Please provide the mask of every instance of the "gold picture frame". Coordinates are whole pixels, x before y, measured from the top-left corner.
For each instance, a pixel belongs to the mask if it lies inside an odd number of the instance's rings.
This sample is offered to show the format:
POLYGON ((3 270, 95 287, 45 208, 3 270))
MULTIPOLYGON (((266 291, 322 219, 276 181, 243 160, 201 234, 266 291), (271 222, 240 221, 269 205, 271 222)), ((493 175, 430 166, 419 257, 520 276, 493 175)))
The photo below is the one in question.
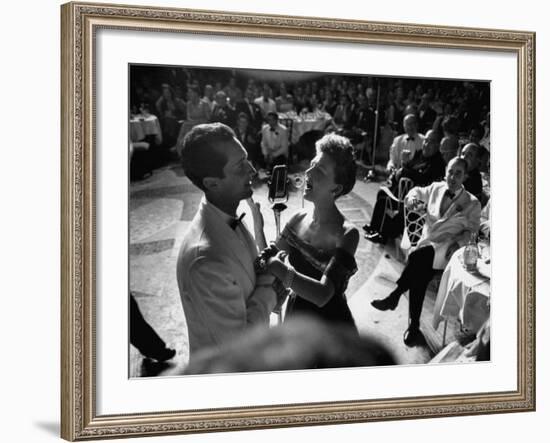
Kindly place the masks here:
POLYGON ((527 411, 535 410, 535 34, 531 32, 481 29, 314 18, 84 3, 73 2, 61 6, 62 28, 62 100, 61 131, 62 149, 61 262, 62 266, 61 341, 62 356, 61 375, 61 436, 70 441, 103 438, 221 431, 403 419, 527 411), (102 416, 96 414, 95 363, 95 344, 96 236, 95 214, 96 208, 94 59, 95 55, 95 33, 99 28, 274 38, 340 42, 371 43, 414 47, 471 49, 513 53, 517 55, 518 95, 517 99, 518 131, 518 202, 517 375, 517 389, 513 391, 373 400, 344 401, 266 406, 112 415, 102 416))

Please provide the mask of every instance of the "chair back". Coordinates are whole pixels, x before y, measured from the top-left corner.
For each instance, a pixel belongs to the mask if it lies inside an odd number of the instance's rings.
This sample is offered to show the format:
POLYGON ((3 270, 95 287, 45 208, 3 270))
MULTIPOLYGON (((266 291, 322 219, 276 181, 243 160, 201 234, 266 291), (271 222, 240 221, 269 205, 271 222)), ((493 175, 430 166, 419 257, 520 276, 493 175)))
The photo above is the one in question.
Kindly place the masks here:
POLYGON ((397 196, 393 194, 389 187, 384 186, 379 189, 386 194, 385 205, 383 216, 381 223, 380 230, 382 233, 386 233, 385 227, 385 223, 390 219, 398 221, 397 229, 400 229, 398 225, 401 223, 396 217, 403 215, 404 199, 407 194, 414 185, 414 183, 410 178, 402 177, 398 183, 397 196))
POLYGON ((409 193, 408 192, 414 187, 414 181, 411 179, 407 177, 402 177, 399 179, 398 186, 398 194, 397 196, 401 204, 402 202, 403 204, 405 196, 409 193))
POLYGON ((425 210, 421 210, 423 211, 409 209, 404 204, 404 230, 401 245, 402 249, 407 250, 417 245, 421 237, 427 214, 425 210))

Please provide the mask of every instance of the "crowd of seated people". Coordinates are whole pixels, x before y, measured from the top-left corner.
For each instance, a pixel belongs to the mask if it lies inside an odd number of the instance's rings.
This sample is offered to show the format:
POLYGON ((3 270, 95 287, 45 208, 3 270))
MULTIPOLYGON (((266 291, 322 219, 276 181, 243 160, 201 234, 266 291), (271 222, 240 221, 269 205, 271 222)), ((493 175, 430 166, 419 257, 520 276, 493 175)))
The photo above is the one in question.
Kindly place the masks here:
POLYGON ((376 243, 383 243, 389 238, 397 237, 403 229, 403 208, 398 206, 393 223, 384 223, 388 197, 397 195, 400 179, 405 178, 412 180, 413 188, 403 199, 403 205, 416 206, 420 200, 427 210, 426 225, 416 249, 410 253, 396 289, 383 299, 374 301, 373 306, 380 310, 394 310, 403 293, 409 291, 409 326, 403 335, 406 345, 417 344, 420 334, 420 317, 427 286, 435 271, 443 269, 454 252, 466 243, 471 233, 479 231, 481 211, 490 197, 484 190, 483 177, 489 173, 489 86, 470 83, 397 79, 376 79, 371 77, 329 76, 293 83, 262 82, 233 76, 201 76, 187 69, 184 76, 173 74, 157 86, 146 76, 133 83, 132 105, 147 106, 159 119, 166 149, 177 145, 196 124, 218 121, 232 128, 254 166, 269 170, 275 165, 289 162, 291 149, 290 127, 284 126, 279 114, 324 112, 330 115, 333 120, 327 130, 344 135, 364 150, 375 148, 385 165, 389 193, 382 191, 378 193, 370 224, 364 227, 366 239, 376 243))
MULTIPOLYGON (((192 69, 166 69, 163 75, 137 74, 132 78, 131 102, 134 107, 144 103, 158 116, 163 134, 163 149, 168 150, 179 144, 191 127, 203 122, 222 122, 235 129, 245 125, 242 113, 247 116, 247 143, 249 155, 258 167, 273 165, 273 160, 264 147, 270 143, 264 139, 283 130, 267 131, 262 129, 269 124, 270 115, 294 112, 299 115, 303 112, 313 113, 322 112, 332 117, 324 132, 335 132, 348 137, 359 151, 357 158, 372 164, 388 161, 388 175, 402 167, 401 152, 405 150, 411 161, 416 152, 421 152, 424 136, 430 129, 441 139, 439 150, 445 162, 460 153, 466 143, 473 143, 480 147, 475 169, 488 174, 489 156, 489 89, 487 84, 414 79, 399 79, 329 75, 303 81, 268 82, 256 79, 244 71, 192 69), (414 132, 407 127, 405 116, 414 115, 414 132)), ((288 163, 290 152, 294 152, 291 146, 284 149, 283 159, 288 163)), ((286 131, 290 144, 292 127, 286 131)), ((306 154, 312 150, 295 150, 306 154)), ((279 120, 278 125, 284 126, 284 122, 279 120)), ((477 189, 473 195, 480 195, 477 189)))

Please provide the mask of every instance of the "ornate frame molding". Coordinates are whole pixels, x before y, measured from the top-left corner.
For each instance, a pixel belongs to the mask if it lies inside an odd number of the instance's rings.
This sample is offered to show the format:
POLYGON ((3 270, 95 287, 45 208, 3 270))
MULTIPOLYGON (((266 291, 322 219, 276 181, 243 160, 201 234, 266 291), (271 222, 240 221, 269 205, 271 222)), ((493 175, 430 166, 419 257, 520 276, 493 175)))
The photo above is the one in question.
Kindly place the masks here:
POLYGON ((135 436, 311 425, 527 411, 535 410, 535 33, 519 31, 509 31, 282 16, 98 4, 69 3, 62 6, 62 96, 61 135, 62 139, 61 280, 62 285, 61 436, 70 441, 121 436, 135 436), (518 207, 518 387, 517 391, 472 395, 462 395, 328 403, 306 404, 110 416, 97 416, 95 410, 95 182, 94 159, 94 32, 103 27, 158 32, 178 32, 351 42, 506 51, 518 54, 518 207))

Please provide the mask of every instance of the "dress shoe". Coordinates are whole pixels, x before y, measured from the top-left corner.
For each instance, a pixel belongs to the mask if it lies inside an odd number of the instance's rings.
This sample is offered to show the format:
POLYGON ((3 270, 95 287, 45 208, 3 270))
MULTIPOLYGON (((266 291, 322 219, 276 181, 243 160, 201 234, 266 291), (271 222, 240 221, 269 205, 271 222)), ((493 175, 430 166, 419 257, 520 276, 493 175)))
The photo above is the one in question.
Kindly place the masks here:
POLYGON ((409 347, 413 346, 419 342, 422 336, 422 334, 419 328, 417 327, 409 327, 404 333, 403 337, 405 345, 409 346, 409 347))
POLYGON ((377 232, 375 229, 371 228, 372 227, 368 224, 367 224, 363 226, 363 229, 367 235, 371 235, 377 232))
POLYGON ((383 299, 373 300, 371 303, 372 306, 377 309, 382 311, 391 310, 395 310, 399 302, 399 297, 395 297, 389 296, 383 299))
POLYGON ((385 243, 385 239, 380 233, 376 232, 372 233, 374 234, 365 234, 365 238, 370 241, 374 243, 383 244, 385 243))
POLYGON ((146 357, 156 360, 159 362, 163 362, 172 359, 176 354, 176 350, 169 348, 164 347, 164 349, 149 353, 146 354, 146 357))

